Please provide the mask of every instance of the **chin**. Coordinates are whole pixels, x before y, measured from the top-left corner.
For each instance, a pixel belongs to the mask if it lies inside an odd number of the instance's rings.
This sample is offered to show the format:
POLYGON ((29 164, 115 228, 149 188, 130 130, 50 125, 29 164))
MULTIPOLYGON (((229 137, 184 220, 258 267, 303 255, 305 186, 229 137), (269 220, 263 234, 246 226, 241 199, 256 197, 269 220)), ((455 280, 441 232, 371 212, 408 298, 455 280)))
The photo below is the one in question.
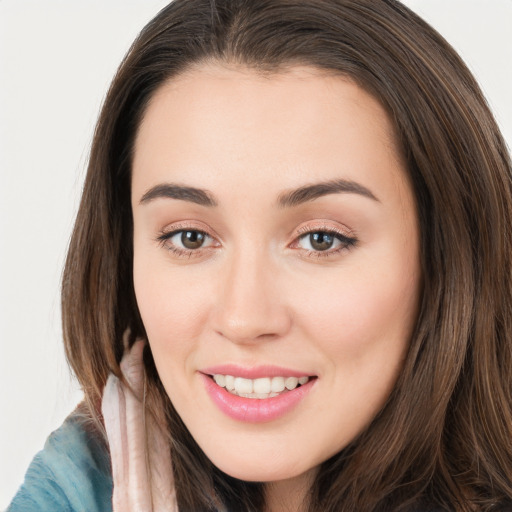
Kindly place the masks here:
POLYGON ((251 482, 272 482, 290 479, 299 476, 292 471, 280 470, 275 471, 260 466, 258 467, 247 467, 237 468, 223 464, 222 466, 218 466, 223 472, 236 479, 251 482))
POLYGON ((241 480, 251 482, 272 482, 291 479, 297 477, 305 472, 309 469, 303 465, 299 465, 293 460, 280 460, 279 456, 276 458, 249 457, 248 454, 240 453, 229 455, 225 453, 217 457, 209 457, 213 464, 223 472, 232 477, 241 480))

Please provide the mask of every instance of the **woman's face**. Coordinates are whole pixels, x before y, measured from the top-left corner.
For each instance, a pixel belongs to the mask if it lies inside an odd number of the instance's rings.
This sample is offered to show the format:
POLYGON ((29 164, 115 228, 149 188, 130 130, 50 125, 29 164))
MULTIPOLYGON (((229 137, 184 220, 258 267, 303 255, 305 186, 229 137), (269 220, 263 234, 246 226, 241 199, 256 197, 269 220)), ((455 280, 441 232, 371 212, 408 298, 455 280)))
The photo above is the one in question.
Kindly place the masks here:
POLYGON ((296 68, 269 77, 244 68, 213 65, 196 67, 157 90, 145 114, 136 139, 133 167, 132 202, 134 221, 134 283, 138 303, 158 372, 170 399, 194 438, 214 464, 230 475, 244 480, 275 481, 311 476, 318 465, 342 449, 369 424, 386 402, 401 367, 416 318, 420 285, 419 238, 414 199, 389 118, 377 100, 347 79, 306 67, 296 68))

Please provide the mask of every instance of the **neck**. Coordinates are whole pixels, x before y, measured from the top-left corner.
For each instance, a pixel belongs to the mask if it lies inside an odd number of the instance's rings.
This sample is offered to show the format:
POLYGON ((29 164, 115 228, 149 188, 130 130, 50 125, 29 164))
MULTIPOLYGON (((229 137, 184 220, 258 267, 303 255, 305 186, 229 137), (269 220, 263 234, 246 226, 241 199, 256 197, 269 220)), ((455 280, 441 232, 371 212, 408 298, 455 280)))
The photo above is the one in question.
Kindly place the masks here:
POLYGON ((309 492, 314 480, 314 475, 310 472, 293 478, 267 483, 265 490, 265 512, 306 512, 309 504, 309 492))

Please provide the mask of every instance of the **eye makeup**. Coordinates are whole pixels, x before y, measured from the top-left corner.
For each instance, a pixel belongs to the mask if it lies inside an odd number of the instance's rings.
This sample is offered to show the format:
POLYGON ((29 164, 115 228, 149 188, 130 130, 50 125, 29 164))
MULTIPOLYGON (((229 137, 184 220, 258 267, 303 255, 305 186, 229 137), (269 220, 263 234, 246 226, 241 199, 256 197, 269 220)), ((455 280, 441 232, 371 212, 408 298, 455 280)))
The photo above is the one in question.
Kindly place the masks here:
MULTIPOLYGON (((311 224, 304 225, 295 231, 294 237, 288 248, 299 251, 302 257, 309 258, 318 258, 335 257, 357 245, 358 241, 351 230, 344 230, 325 222, 316 222, 311 224)), ((222 246, 215 236, 203 228, 199 228, 194 224, 181 223, 163 231, 157 236, 156 240, 161 247, 171 252, 173 256, 180 258, 189 258, 206 255, 206 251, 210 252, 222 246)))
POLYGON ((356 246, 358 241, 353 232, 346 228, 343 230, 338 227, 326 222, 316 223, 301 226, 294 235, 294 240, 289 246, 290 248, 303 250, 306 257, 322 258, 329 257, 333 257, 356 246))

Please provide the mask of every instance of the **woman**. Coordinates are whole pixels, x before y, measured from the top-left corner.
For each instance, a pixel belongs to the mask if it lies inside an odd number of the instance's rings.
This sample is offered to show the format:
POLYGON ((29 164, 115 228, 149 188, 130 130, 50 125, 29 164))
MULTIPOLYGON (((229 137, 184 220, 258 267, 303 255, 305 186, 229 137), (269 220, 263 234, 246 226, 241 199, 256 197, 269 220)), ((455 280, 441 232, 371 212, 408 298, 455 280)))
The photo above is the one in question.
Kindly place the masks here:
MULTIPOLYGON (((64 334, 68 358, 86 393, 86 405, 65 424, 73 440, 69 453, 87 454, 77 467, 91 469, 75 511, 89 498, 88 510, 110 507, 110 469, 101 436, 102 408, 112 459, 115 510, 328 510, 506 510, 512 500, 510 361, 511 252, 509 230, 512 211, 511 168, 505 145, 474 79, 444 40, 398 1, 176 1, 169 5, 146 27, 132 47, 113 82, 97 126, 82 201, 70 247, 63 283, 64 334)), ((63 482, 73 477, 69 470, 64 479, 54 478, 52 499, 72 500, 63 482)), ((31 499, 29 480, 11 510, 31 499)), ((39 476, 52 463, 40 456, 39 476)), ((63 435, 51 445, 58 451, 63 435)))

